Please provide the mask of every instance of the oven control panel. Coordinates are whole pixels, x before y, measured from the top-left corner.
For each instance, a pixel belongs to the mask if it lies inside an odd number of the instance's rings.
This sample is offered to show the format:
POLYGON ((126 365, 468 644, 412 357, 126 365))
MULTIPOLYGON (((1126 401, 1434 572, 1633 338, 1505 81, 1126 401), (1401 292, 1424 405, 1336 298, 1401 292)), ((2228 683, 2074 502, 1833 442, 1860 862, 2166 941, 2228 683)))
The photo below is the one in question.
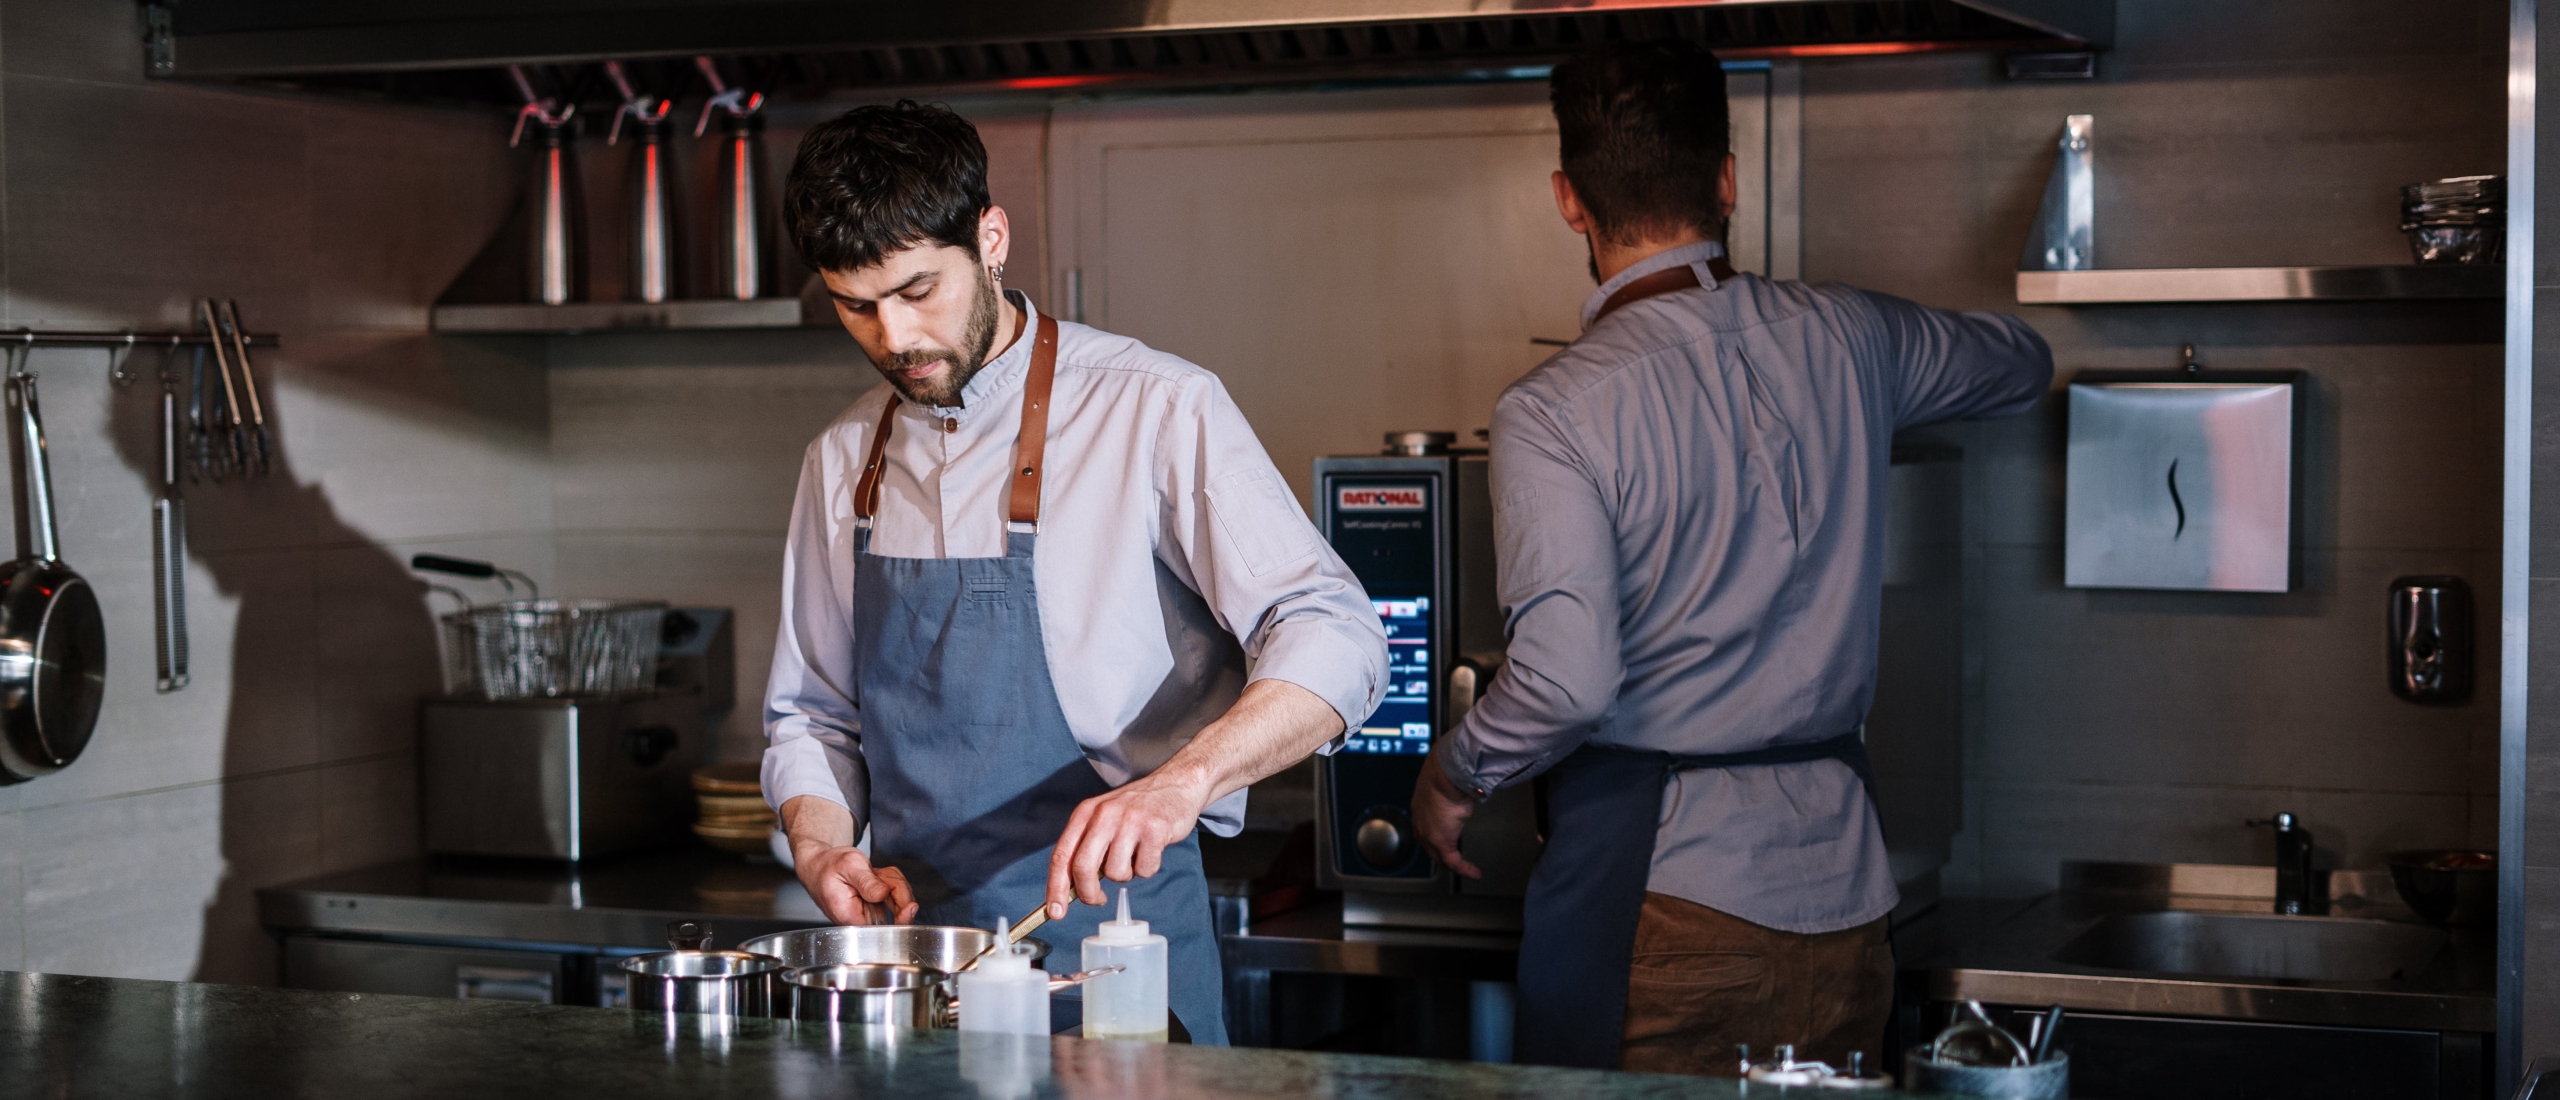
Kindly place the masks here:
POLYGON ((1359 578, 1372 599, 1387 634, 1391 675, 1383 701, 1373 714, 1347 733, 1342 749, 1319 765, 1320 841, 1328 850, 1330 869, 1341 879, 1429 881, 1437 870, 1416 839, 1409 813, 1410 796, 1438 729, 1440 710, 1436 692, 1447 657, 1447 461, 1436 459, 1318 462, 1321 523, 1331 544, 1359 578))

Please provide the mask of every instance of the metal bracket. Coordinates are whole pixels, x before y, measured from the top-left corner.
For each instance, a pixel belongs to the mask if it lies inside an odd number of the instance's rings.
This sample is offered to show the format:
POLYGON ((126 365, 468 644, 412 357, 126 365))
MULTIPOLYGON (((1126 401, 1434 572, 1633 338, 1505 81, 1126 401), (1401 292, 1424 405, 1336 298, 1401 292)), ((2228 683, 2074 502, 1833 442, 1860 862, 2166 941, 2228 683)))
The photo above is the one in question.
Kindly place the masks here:
POLYGON ((2080 114, 2067 116, 2053 168, 2047 182, 2035 222, 2019 263, 2020 271, 2077 271, 2094 269, 2094 174, 2092 141, 2093 115, 2080 114))
POLYGON ((153 77, 169 77, 174 75, 176 69, 173 24, 175 7, 170 3, 144 3, 143 8, 146 73, 153 77))

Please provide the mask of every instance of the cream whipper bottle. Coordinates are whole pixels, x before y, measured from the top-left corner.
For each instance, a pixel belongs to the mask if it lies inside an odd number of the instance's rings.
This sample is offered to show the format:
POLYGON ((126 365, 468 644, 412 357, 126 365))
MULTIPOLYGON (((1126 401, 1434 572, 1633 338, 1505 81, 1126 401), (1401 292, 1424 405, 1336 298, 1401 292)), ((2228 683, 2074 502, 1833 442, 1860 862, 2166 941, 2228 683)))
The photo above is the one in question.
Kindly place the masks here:
POLYGON ((1117 920, 1099 923, 1097 933, 1082 942, 1082 968, 1088 971, 1115 965, 1126 969, 1095 978, 1085 984, 1082 1035, 1087 1038, 1168 1041, 1168 944, 1165 937, 1150 933, 1148 922, 1131 919, 1126 887, 1120 890, 1117 920))

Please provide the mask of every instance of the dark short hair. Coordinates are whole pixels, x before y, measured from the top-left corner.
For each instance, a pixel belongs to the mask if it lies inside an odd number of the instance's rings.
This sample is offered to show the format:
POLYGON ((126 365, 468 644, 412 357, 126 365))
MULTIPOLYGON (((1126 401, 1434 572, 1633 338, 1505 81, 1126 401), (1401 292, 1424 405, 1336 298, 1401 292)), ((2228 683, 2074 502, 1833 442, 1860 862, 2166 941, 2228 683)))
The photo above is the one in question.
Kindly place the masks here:
POLYGON ((1561 167, 1604 239, 1626 243, 1688 227, 1721 237, 1724 218, 1717 184, 1723 160, 1730 150, 1729 115, 1724 74, 1713 53, 1682 40, 1637 43, 1607 43, 1576 54, 1551 70, 1551 101, 1560 131, 1561 167))
POLYGON ((785 184, 784 218, 802 261, 820 271, 855 270, 876 265, 887 256, 928 241, 960 248, 976 257, 979 218, 989 206, 986 150, 973 124, 943 105, 902 100, 892 105, 859 107, 809 129, 801 140, 785 184))

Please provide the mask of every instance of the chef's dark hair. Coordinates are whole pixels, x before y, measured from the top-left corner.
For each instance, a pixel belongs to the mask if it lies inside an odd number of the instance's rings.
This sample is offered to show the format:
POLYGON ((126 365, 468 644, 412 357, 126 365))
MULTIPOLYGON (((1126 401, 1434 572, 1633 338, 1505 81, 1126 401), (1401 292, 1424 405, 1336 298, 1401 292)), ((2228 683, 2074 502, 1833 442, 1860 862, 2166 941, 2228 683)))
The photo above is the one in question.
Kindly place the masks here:
POLYGON ((1724 74, 1713 54, 1684 40, 1607 44, 1582 51, 1557 65, 1551 72, 1551 101, 1560 131, 1561 167, 1604 239, 1626 244, 1691 226, 1713 237, 1722 237, 1724 220, 1717 183, 1729 149, 1729 115, 1724 74))
POLYGON ((986 150, 973 124, 943 105, 901 100, 892 105, 859 107, 809 129, 801 140, 784 189, 785 224, 803 261, 820 272, 867 268, 904 249, 929 242, 961 248, 976 257, 979 217, 989 206, 986 150))

